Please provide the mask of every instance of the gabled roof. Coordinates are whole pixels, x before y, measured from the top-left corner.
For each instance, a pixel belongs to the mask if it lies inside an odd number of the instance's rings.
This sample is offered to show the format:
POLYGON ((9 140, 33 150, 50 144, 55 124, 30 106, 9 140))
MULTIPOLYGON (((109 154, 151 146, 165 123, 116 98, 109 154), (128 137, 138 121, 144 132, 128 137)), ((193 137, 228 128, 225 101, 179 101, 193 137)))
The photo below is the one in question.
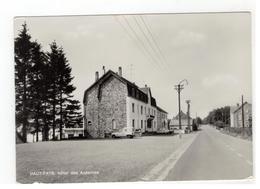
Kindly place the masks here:
MULTIPOLYGON (((242 107, 242 105, 240 106, 235 110, 234 111, 233 113, 235 113, 241 109, 242 107)), ((244 101, 243 106, 247 105, 245 104, 252 105, 247 102, 245 102, 244 101)))
POLYGON ((139 89, 141 90, 146 94, 148 95, 149 92, 151 96, 150 88, 148 87, 144 87, 139 89))
POLYGON ((94 87, 103 83, 109 79, 110 77, 114 77, 121 81, 123 83, 127 85, 128 93, 128 95, 132 97, 147 103, 148 102, 147 97, 148 96, 133 83, 124 78, 111 70, 110 70, 107 72, 90 86, 89 88, 85 90, 83 99, 83 103, 85 103, 86 99, 86 94, 94 87))
POLYGON ((148 96, 148 93, 150 95, 151 99, 151 105, 155 107, 157 106, 155 98, 152 97, 151 90, 149 87, 144 87, 139 89, 142 91, 148 96))
MULTIPOLYGON (((186 114, 181 111, 180 114, 181 115, 181 119, 188 119, 188 115, 186 114)), ((179 119, 179 114, 178 114, 174 117, 172 118, 174 119, 179 119)), ((190 119, 192 119, 191 116, 190 119)))
POLYGON ((157 107, 158 110, 167 114, 169 112, 167 112, 158 106, 157 107))

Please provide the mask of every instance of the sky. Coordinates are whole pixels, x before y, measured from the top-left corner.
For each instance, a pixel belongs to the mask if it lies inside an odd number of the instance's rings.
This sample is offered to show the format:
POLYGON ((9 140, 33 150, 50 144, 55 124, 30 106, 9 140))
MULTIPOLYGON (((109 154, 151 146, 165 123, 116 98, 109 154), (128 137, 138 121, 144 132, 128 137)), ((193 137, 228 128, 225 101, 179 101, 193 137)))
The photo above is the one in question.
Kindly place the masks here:
POLYGON ((37 40, 42 46, 44 51, 49 51, 49 44, 55 40, 59 46, 63 47, 72 69, 73 83, 76 87, 74 97, 82 103, 84 91, 94 82, 96 70, 101 77, 103 73, 102 67, 105 66, 107 72, 110 69, 117 72, 120 65, 122 68, 123 76, 140 87, 146 84, 151 88, 152 95, 156 98, 157 105, 167 111, 170 119, 178 113, 178 99, 177 92, 173 87, 185 78, 189 83, 184 83, 184 88, 181 92, 181 108, 183 112, 187 112, 186 100, 191 100, 191 117, 199 116, 204 118, 212 109, 225 106, 231 106, 241 102, 241 95, 244 95, 245 101, 252 102, 251 29, 251 14, 246 12, 239 13, 204 13, 182 14, 122 15, 77 16, 43 17, 19 17, 14 19, 14 38, 18 35, 21 25, 26 22, 33 40, 37 40))

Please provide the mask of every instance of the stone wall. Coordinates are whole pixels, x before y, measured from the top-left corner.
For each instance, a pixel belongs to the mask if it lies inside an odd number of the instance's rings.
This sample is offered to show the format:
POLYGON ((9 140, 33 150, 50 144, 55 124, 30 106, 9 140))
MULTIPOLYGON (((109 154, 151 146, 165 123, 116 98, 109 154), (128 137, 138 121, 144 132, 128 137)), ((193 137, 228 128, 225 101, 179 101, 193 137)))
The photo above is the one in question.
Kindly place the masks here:
POLYGON ((107 81, 103 82, 101 86, 97 85, 88 92, 84 106, 85 116, 85 122, 88 134, 94 138, 104 138, 106 133, 110 133, 113 131, 119 130, 121 128, 126 127, 126 103, 127 89, 126 85, 114 77, 110 77, 107 81), (100 98, 98 100, 98 93, 99 87, 101 91, 100 98), (113 119, 115 124, 115 129, 112 128, 112 123, 113 119))
POLYGON ((157 109, 157 130, 166 129, 168 128, 167 118, 167 114, 164 113, 157 109))

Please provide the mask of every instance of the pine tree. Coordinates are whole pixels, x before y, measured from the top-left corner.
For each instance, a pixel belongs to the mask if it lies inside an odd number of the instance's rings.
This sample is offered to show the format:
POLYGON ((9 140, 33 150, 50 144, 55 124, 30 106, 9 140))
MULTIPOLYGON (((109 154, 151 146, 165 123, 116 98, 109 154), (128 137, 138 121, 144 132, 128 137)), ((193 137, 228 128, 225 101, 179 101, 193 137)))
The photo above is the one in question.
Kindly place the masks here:
POLYGON ((53 139, 55 138, 56 116, 57 114, 59 117, 59 121, 60 139, 62 139, 62 128, 64 121, 64 110, 67 102, 73 97, 72 93, 75 89, 75 88, 71 83, 73 79, 71 75, 71 69, 65 54, 62 48, 57 46, 56 42, 54 42, 50 45, 51 49, 51 51, 52 52, 48 53, 50 66, 52 71, 52 79, 53 83, 51 85, 51 90, 52 96, 51 94, 52 110, 53 114, 52 117, 53 135, 53 139))
POLYGON ((70 100, 68 104, 67 105, 65 112, 65 119, 66 127, 70 128, 74 128, 77 124, 79 127, 83 127, 83 117, 80 111, 80 102, 77 100, 70 100))
POLYGON ((50 92, 49 101, 51 108, 51 116, 52 130, 53 134, 52 139, 55 140, 55 136, 56 120, 57 111, 58 99, 58 82, 57 84, 58 78, 58 69, 59 53, 58 47, 55 41, 50 45, 51 52, 48 52, 47 54, 48 58, 50 78, 48 78, 52 81, 50 84, 50 92))
POLYGON ((49 126, 51 123, 52 116, 51 111, 51 101, 50 101, 52 93, 51 85, 53 81, 52 80, 52 72, 51 67, 49 63, 48 63, 44 65, 42 70, 43 76, 42 81, 42 92, 43 90, 42 96, 43 104, 42 102, 43 116, 43 133, 42 133, 44 142, 49 140, 49 126))
POLYGON ((43 124, 44 112, 44 104, 47 100, 45 97, 47 92, 44 88, 49 86, 45 85, 46 81, 47 78, 48 80, 48 76, 46 76, 47 72, 45 70, 46 68, 47 58, 45 54, 41 49, 41 45, 36 41, 34 43, 33 41, 32 54, 32 65, 30 73, 31 79, 31 112, 33 113, 33 117, 35 124, 36 140, 38 143, 39 137, 39 131, 42 130, 41 125, 43 124))
POLYGON ((14 48, 15 54, 15 81, 16 103, 16 116, 17 126, 23 125, 22 126, 22 134, 23 142, 27 142, 27 131, 28 127, 29 109, 29 105, 28 101, 30 94, 30 80, 29 73, 31 66, 31 56, 32 46, 31 37, 28 31, 26 23, 22 25, 22 29, 15 40, 14 48))

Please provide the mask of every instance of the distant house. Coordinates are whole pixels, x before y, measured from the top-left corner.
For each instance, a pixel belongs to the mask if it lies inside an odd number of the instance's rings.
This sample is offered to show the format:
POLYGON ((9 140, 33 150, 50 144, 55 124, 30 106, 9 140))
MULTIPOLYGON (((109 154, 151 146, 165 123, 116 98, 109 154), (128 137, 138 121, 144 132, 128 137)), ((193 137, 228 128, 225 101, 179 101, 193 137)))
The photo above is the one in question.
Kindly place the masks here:
MULTIPOLYGON (((243 127, 242 120, 242 105, 238 105, 236 106, 231 106, 230 109, 230 127, 243 127)), ((251 104, 247 102, 246 101, 243 105, 244 113, 244 126, 247 127, 252 127, 252 104, 251 104)))
MULTIPOLYGON (((84 136, 84 127, 77 124, 73 127, 68 128, 63 126, 63 131, 62 129, 63 134, 62 135, 63 139, 77 138, 78 137, 80 138, 84 136)), ((27 143, 32 143, 37 142, 36 139, 36 130, 30 123, 28 124, 32 126, 28 128, 27 135, 27 143)), ((22 132, 22 126, 19 126, 16 131, 16 143, 23 143, 21 134, 22 132)), ((57 126, 57 128, 55 128, 55 136, 56 140, 60 140, 60 130, 57 126)), ((43 131, 40 129, 38 133, 38 142, 43 141, 43 131)), ((48 134, 48 136, 49 140, 53 140, 53 130, 54 129, 50 128, 48 134)))
MULTIPOLYGON (((176 116, 171 119, 169 124, 170 130, 179 129, 179 114, 176 115, 176 116)), ((180 112, 181 118, 181 126, 182 126, 181 128, 183 129, 188 128, 188 115, 182 112, 182 111, 180 112)), ((192 119, 193 118, 189 117, 190 121, 190 126, 192 126, 192 119)))
POLYGON ((68 127, 63 128, 63 138, 67 139, 76 138, 82 138, 84 135, 84 127, 77 124, 73 127, 68 128, 68 127))
POLYGON ((139 87, 134 83, 126 79, 122 75, 122 69, 120 66, 117 74, 110 70, 99 78, 99 73, 96 71, 96 80, 92 85, 85 90, 83 102, 84 106, 84 124, 85 130, 90 137, 97 138, 103 138, 115 131, 125 128, 132 129, 133 131, 138 130, 142 132, 156 132, 159 124, 160 128, 163 124, 163 120, 167 114, 165 111, 157 107, 156 100, 152 95, 151 90, 146 84, 145 87, 139 87))
POLYGON ((161 108, 157 106, 157 131, 167 130, 169 129, 168 126, 168 119, 167 117, 168 113, 164 110, 161 108))

